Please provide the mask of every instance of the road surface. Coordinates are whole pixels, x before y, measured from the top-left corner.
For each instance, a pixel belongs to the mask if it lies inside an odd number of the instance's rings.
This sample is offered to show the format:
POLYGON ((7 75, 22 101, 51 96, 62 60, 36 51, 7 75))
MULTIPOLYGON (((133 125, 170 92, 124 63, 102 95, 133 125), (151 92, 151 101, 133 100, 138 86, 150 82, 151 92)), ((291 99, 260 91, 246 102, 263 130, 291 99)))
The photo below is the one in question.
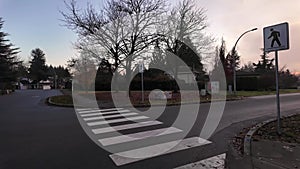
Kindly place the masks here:
MULTIPOLYGON (((202 160, 209 159, 203 162, 211 161, 215 162, 223 158, 227 150, 228 142, 234 135, 244 127, 272 117, 276 117, 276 105, 274 96, 253 97, 238 101, 227 102, 223 116, 219 125, 212 137, 208 140, 197 140, 198 144, 194 140, 198 138, 204 123, 210 104, 201 104, 198 116, 195 124, 186 137, 181 145, 162 155, 155 155, 151 158, 137 159, 130 159, 118 158, 123 155, 142 153, 148 153, 168 146, 175 141, 175 136, 179 136, 182 131, 181 127, 171 127, 177 116, 179 106, 175 106, 167 107, 164 113, 156 119, 151 119, 151 114, 138 114, 129 109, 124 108, 120 108, 116 110, 104 110, 100 112, 92 109, 83 109, 76 112, 73 108, 68 108, 49 106, 45 103, 47 97, 60 94, 58 90, 25 90, 23 91, 17 91, 10 95, 0 96, 0 169, 41 169, 118 169, 160 169, 177 168, 181 169, 192 163, 196 163, 202 160), (87 124, 88 128, 97 138, 100 143, 105 147, 118 147, 119 153, 111 153, 98 146, 84 131, 78 120, 77 115, 87 124), (107 128, 100 127, 103 121, 96 113, 101 113, 109 119, 118 121, 111 121, 124 136, 117 136, 107 128), (129 123, 128 121, 122 121, 120 115, 113 112, 118 110, 118 112, 127 118, 140 118, 140 123, 136 124, 129 123), (158 137, 165 137, 164 142, 158 143, 158 137), (163 131, 167 131, 167 133, 159 134, 163 131), (147 144, 144 144, 146 139, 148 140, 147 144)), ((281 108, 284 115, 296 113, 300 111, 300 94, 281 95, 281 108)))

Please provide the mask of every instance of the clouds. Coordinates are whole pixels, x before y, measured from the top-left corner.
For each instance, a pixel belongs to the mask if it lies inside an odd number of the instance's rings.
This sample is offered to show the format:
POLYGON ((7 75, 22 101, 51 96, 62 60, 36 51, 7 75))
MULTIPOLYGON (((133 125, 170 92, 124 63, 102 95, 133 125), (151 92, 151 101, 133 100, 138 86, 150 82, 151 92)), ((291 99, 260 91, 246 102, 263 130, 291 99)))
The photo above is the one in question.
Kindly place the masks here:
MULTIPOLYGON (((260 50, 263 46, 262 32, 264 27, 283 22, 289 22, 290 26, 290 36, 291 50, 280 52, 280 65, 286 65, 292 70, 296 70, 300 72, 300 55, 299 57, 300 49, 298 47, 300 43, 300 17, 299 13, 300 5, 300 0, 222 0, 195 0, 198 6, 206 9, 209 24, 208 33, 215 35, 219 39, 218 46, 222 37, 226 40, 227 48, 232 48, 238 37, 244 32, 256 26, 259 30, 248 34, 242 38, 238 44, 237 48, 242 57, 241 58, 243 63, 250 61, 257 61, 261 52, 260 50)), ((66 28, 60 26, 61 22, 58 20, 62 18, 57 10, 64 10, 65 8, 63 1, 59 0, 48 1, 42 2, 38 0, 23 1, 11 0, 0 0, 0 13, 5 21, 4 30, 10 34, 10 38, 13 43, 20 47, 23 52, 20 54, 24 57, 28 56, 31 49, 37 47, 47 47, 46 53, 49 57, 46 59, 52 64, 65 64, 65 61, 75 53, 70 43, 76 40, 75 34, 66 28)), ((84 8, 86 5, 87 1, 77 2, 84 8)), ((170 0, 169 3, 176 3, 180 0, 170 0)), ((96 7, 102 6, 97 0, 96 7)))
POLYGON ((208 20, 210 25, 209 30, 219 38, 223 37, 226 40, 228 49, 232 47, 239 36, 244 32, 252 28, 257 27, 259 31, 252 32, 244 36, 238 44, 237 48, 242 57, 242 63, 246 63, 249 61, 255 62, 258 60, 261 53, 260 48, 263 48, 263 28, 267 26, 284 22, 288 22, 290 26, 290 36, 291 50, 279 52, 283 57, 280 56, 280 65, 287 65, 292 70, 300 72, 300 66, 299 68, 300 58, 299 56, 300 48, 296 47, 300 45, 300 17, 299 12, 300 4, 300 0, 272 0, 274 1, 266 0, 223 0, 210 0, 212 1, 201 0, 197 1, 198 5, 207 9, 208 20))

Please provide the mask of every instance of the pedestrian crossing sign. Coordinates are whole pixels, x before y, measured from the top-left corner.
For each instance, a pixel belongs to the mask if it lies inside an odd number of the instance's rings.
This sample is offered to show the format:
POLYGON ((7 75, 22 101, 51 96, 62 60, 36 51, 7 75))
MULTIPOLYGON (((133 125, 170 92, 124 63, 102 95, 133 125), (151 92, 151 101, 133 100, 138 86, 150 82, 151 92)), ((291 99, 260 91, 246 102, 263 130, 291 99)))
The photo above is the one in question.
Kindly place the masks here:
POLYGON ((266 27, 263 29, 264 43, 264 51, 267 52, 277 51, 281 50, 285 50, 289 49, 289 28, 288 23, 283 23, 275 25, 266 27))

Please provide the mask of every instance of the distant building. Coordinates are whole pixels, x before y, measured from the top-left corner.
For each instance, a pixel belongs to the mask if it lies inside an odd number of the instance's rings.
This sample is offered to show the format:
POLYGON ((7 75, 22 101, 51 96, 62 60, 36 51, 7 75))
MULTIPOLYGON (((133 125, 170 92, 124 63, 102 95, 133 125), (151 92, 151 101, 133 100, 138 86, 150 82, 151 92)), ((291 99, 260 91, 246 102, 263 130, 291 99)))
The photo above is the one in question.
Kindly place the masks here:
POLYGON ((27 78, 20 78, 20 79, 16 84, 16 89, 23 90, 30 89, 31 87, 31 80, 27 78))
POLYGON ((189 67, 183 66, 179 66, 177 76, 179 80, 183 80, 186 84, 191 84, 196 81, 196 77, 195 74, 199 73, 194 71, 193 73, 192 71, 189 67))
POLYGON ((237 80, 237 90, 244 90, 249 91, 258 90, 260 85, 260 81, 259 81, 261 77, 261 74, 253 72, 244 72, 238 71, 236 76, 237 80))
POLYGON ((36 81, 32 81, 31 79, 27 78, 20 78, 18 82, 14 85, 16 85, 16 89, 22 90, 33 89, 39 89, 48 90, 52 88, 51 86, 53 86, 53 82, 49 80, 43 80, 37 83, 36 81))
POLYGON ((50 90, 52 85, 52 82, 48 80, 44 81, 40 81, 38 85, 38 88, 41 89, 46 90, 50 90))

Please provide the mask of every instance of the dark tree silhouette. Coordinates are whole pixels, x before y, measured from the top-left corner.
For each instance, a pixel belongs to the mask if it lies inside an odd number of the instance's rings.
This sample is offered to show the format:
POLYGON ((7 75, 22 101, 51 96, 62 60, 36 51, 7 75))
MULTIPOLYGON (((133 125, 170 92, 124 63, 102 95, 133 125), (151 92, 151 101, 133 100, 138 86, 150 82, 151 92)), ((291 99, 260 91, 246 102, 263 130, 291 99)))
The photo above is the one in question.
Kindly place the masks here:
POLYGON ((87 51, 91 53, 91 57, 98 57, 99 64, 103 58, 111 62, 116 70, 121 64, 126 70, 126 75, 130 74, 132 68, 131 63, 142 52, 157 39, 157 35, 153 29, 154 25, 157 24, 156 18, 163 13, 165 0, 138 0, 134 1, 130 0, 112 0, 106 1, 106 7, 99 13, 91 4, 86 10, 82 11, 77 8, 76 1, 72 0, 67 6, 69 13, 61 12, 67 27, 76 31, 80 37, 80 41, 78 44, 79 49, 87 51), (123 59, 131 57, 133 58, 126 60, 126 64, 123 59), (101 49, 102 51, 102 55, 97 54, 101 49), (104 53, 108 55, 103 55, 104 53))
POLYGON ((31 51, 31 57, 32 57, 30 62, 29 73, 30 78, 36 83, 37 83, 42 80, 46 80, 47 78, 47 69, 45 55, 43 51, 41 49, 37 48, 31 51))
POLYGON ((15 48, 14 45, 9 42, 10 41, 6 39, 6 36, 8 36, 8 34, 1 31, 4 22, 0 16, 0 89, 2 90, 12 88, 12 82, 15 81, 16 81, 17 73, 16 69, 18 65, 19 62, 17 56, 19 48, 15 48))
MULTIPOLYGON (((195 51, 196 51, 194 46, 192 45, 189 46, 184 43, 178 42, 180 43, 180 47, 178 50, 178 55, 191 69, 195 75, 196 75, 197 79, 203 79, 205 73, 203 65, 199 56, 195 51)), ((192 44, 191 40, 189 38, 185 41, 190 42, 189 44, 192 44)))
MULTIPOLYGON (((195 1, 189 0, 182 0, 175 6, 167 17, 167 22, 161 25, 158 31, 165 36, 162 40, 165 44, 167 50, 174 54, 178 56, 192 69, 198 67, 199 72, 203 72, 203 66, 201 62, 204 53, 209 53, 213 39, 203 32, 207 27, 207 18, 205 14, 205 10, 202 8, 197 8, 195 1), (190 59, 188 55, 182 55, 183 49, 187 48, 192 54, 190 59), (198 54, 198 58, 194 57, 198 54), (197 61, 193 63, 193 61, 197 61)), ((179 69, 177 65, 174 65, 174 69, 173 72, 175 76, 175 79, 177 79, 179 69)))
POLYGON ((226 78, 227 83, 227 85, 231 83, 232 83, 233 72, 231 64, 230 55, 231 54, 227 54, 226 56, 227 51, 226 50, 226 43, 224 39, 222 37, 221 44, 219 47, 216 47, 216 51, 215 62, 213 73, 220 71, 222 65, 226 78))
POLYGON ((269 57, 267 53, 267 52, 264 51, 264 49, 260 49, 264 52, 262 53, 264 54, 260 55, 261 59, 258 63, 253 63, 253 65, 255 69, 256 72, 261 72, 259 73, 274 71, 274 68, 275 66, 273 62, 274 62, 274 59, 269 59, 269 57))

